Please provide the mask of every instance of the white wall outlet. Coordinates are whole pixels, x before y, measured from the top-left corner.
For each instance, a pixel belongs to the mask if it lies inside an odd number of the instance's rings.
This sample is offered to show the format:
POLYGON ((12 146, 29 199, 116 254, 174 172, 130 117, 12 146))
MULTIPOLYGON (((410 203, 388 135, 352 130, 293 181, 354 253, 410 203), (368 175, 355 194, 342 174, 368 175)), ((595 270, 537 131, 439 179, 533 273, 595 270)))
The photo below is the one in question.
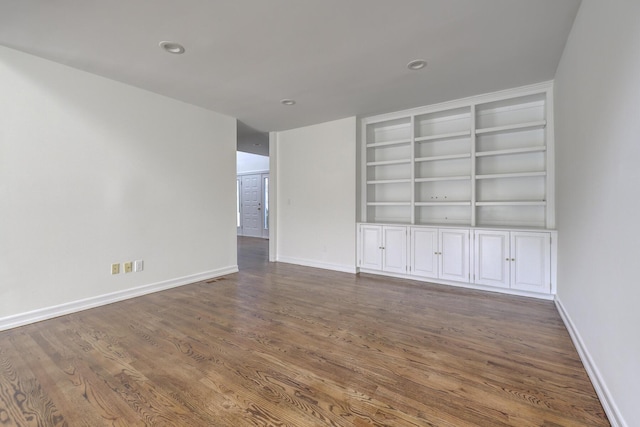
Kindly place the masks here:
POLYGON ((138 272, 143 271, 144 265, 143 260, 137 260, 135 261, 134 262, 134 272, 138 272))

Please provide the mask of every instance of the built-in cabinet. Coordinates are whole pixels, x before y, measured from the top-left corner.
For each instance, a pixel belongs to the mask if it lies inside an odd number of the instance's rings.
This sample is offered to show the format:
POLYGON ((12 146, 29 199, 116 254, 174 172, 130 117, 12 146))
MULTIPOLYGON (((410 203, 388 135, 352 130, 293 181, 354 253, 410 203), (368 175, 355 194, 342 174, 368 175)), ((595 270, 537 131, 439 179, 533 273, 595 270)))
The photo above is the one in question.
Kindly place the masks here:
POLYGON ((386 272, 403 274, 407 272, 407 227, 397 226, 370 225, 361 225, 360 230, 360 245, 362 249, 361 266, 365 268, 386 272))
POLYGON ((554 228, 553 138, 552 89, 548 83, 390 114, 365 118, 362 122, 362 221, 372 223, 395 223, 433 225, 461 225, 487 227, 499 226, 554 228))
POLYGON ((470 278, 470 271, 469 267, 470 261, 470 231, 463 229, 448 229, 409 227, 410 233, 410 259, 409 270, 412 275, 428 278, 436 278, 455 281, 468 282, 470 278))
POLYGON ((506 288, 535 292, 549 293, 551 289, 551 234, 538 232, 506 231, 475 230, 475 238, 474 279, 475 283, 506 288))
POLYGON ((555 242, 553 103, 552 82, 505 91, 362 119, 360 158, 359 270, 452 284, 499 290, 526 295, 552 295, 555 291, 555 242))
POLYGON ((553 242, 554 231, 519 231, 421 226, 358 224, 358 268, 363 272, 409 278, 447 284, 462 285, 524 295, 548 297, 554 292, 554 278, 552 274, 555 254, 553 242))

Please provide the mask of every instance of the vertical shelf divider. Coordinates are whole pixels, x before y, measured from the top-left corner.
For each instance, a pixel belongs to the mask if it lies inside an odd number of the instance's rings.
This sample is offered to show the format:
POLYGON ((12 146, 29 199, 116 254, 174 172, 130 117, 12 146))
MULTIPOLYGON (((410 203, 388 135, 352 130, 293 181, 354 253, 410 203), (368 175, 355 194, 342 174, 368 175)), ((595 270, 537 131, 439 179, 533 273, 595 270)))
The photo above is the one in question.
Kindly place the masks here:
POLYGON ((411 169, 411 181, 410 185, 411 191, 411 203, 410 210, 411 208, 410 223, 412 225, 416 223, 416 211, 415 204, 416 200, 415 192, 416 194, 415 177, 415 157, 416 159, 415 150, 415 136, 416 132, 415 127, 415 115, 411 115, 410 125, 411 127, 410 139, 411 139, 410 145, 411 159, 410 165, 411 169))
POLYGON ((545 107, 545 117, 547 123, 545 129, 545 143, 546 147, 545 154, 545 169, 547 173, 546 178, 546 196, 545 219, 546 228, 552 229, 555 228, 555 154, 554 129, 554 115, 553 104, 554 106, 553 92, 551 88, 547 88, 545 92, 546 96, 545 107))
POLYGON ((470 207, 471 211, 470 222, 470 226, 475 227, 476 225, 476 203, 477 199, 476 194, 476 182, 475 178, 476 174, 476 105, 471 103, 470 110, 470 131, 471 173, 471 178, 470 182, 471 188, 471 200, 470 207))

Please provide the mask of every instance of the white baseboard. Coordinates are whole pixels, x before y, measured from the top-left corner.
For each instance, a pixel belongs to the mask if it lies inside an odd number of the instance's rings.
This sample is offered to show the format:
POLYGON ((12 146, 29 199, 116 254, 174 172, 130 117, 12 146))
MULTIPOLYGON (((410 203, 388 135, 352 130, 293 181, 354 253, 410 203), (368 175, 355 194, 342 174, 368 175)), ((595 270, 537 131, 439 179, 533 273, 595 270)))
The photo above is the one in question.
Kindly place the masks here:
POLYGON ((178 278, 106 294, 66 303, 6 317, 0 319, 0 331, 9 329, 89 309, 136 297, 181 286, 233 273, 238 272, 238 265, 227 267, 178 278))
POLYGON ((606 413, 612 427, 626 427, 628 426, 618 408, 599 370, 593 360, 579 333, 564 306, 556 294, 555 304, 577 350, 583 364, 606 413))
POLYGON ((337 264, 321 262, 313 260, 304 259, 289 257, 277 256, 275 261, 280 262, 287 263, 305 266, 348 273, 355 274, 356 272, 356 267, 352 266, 337 264))

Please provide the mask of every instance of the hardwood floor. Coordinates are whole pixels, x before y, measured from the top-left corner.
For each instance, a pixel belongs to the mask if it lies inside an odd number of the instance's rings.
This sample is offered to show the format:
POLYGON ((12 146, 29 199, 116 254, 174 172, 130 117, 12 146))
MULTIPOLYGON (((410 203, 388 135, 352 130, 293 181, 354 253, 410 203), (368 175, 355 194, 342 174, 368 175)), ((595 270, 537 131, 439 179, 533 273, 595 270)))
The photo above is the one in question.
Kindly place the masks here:
POLYGON ((241 272, 23 327, 0 333, 0 426, 361 426, 604 426, 609 425, 578 356, 552 302, 372 276, 358 276, 265 261, 267 240, 243 238, 239 239, 241 272))

